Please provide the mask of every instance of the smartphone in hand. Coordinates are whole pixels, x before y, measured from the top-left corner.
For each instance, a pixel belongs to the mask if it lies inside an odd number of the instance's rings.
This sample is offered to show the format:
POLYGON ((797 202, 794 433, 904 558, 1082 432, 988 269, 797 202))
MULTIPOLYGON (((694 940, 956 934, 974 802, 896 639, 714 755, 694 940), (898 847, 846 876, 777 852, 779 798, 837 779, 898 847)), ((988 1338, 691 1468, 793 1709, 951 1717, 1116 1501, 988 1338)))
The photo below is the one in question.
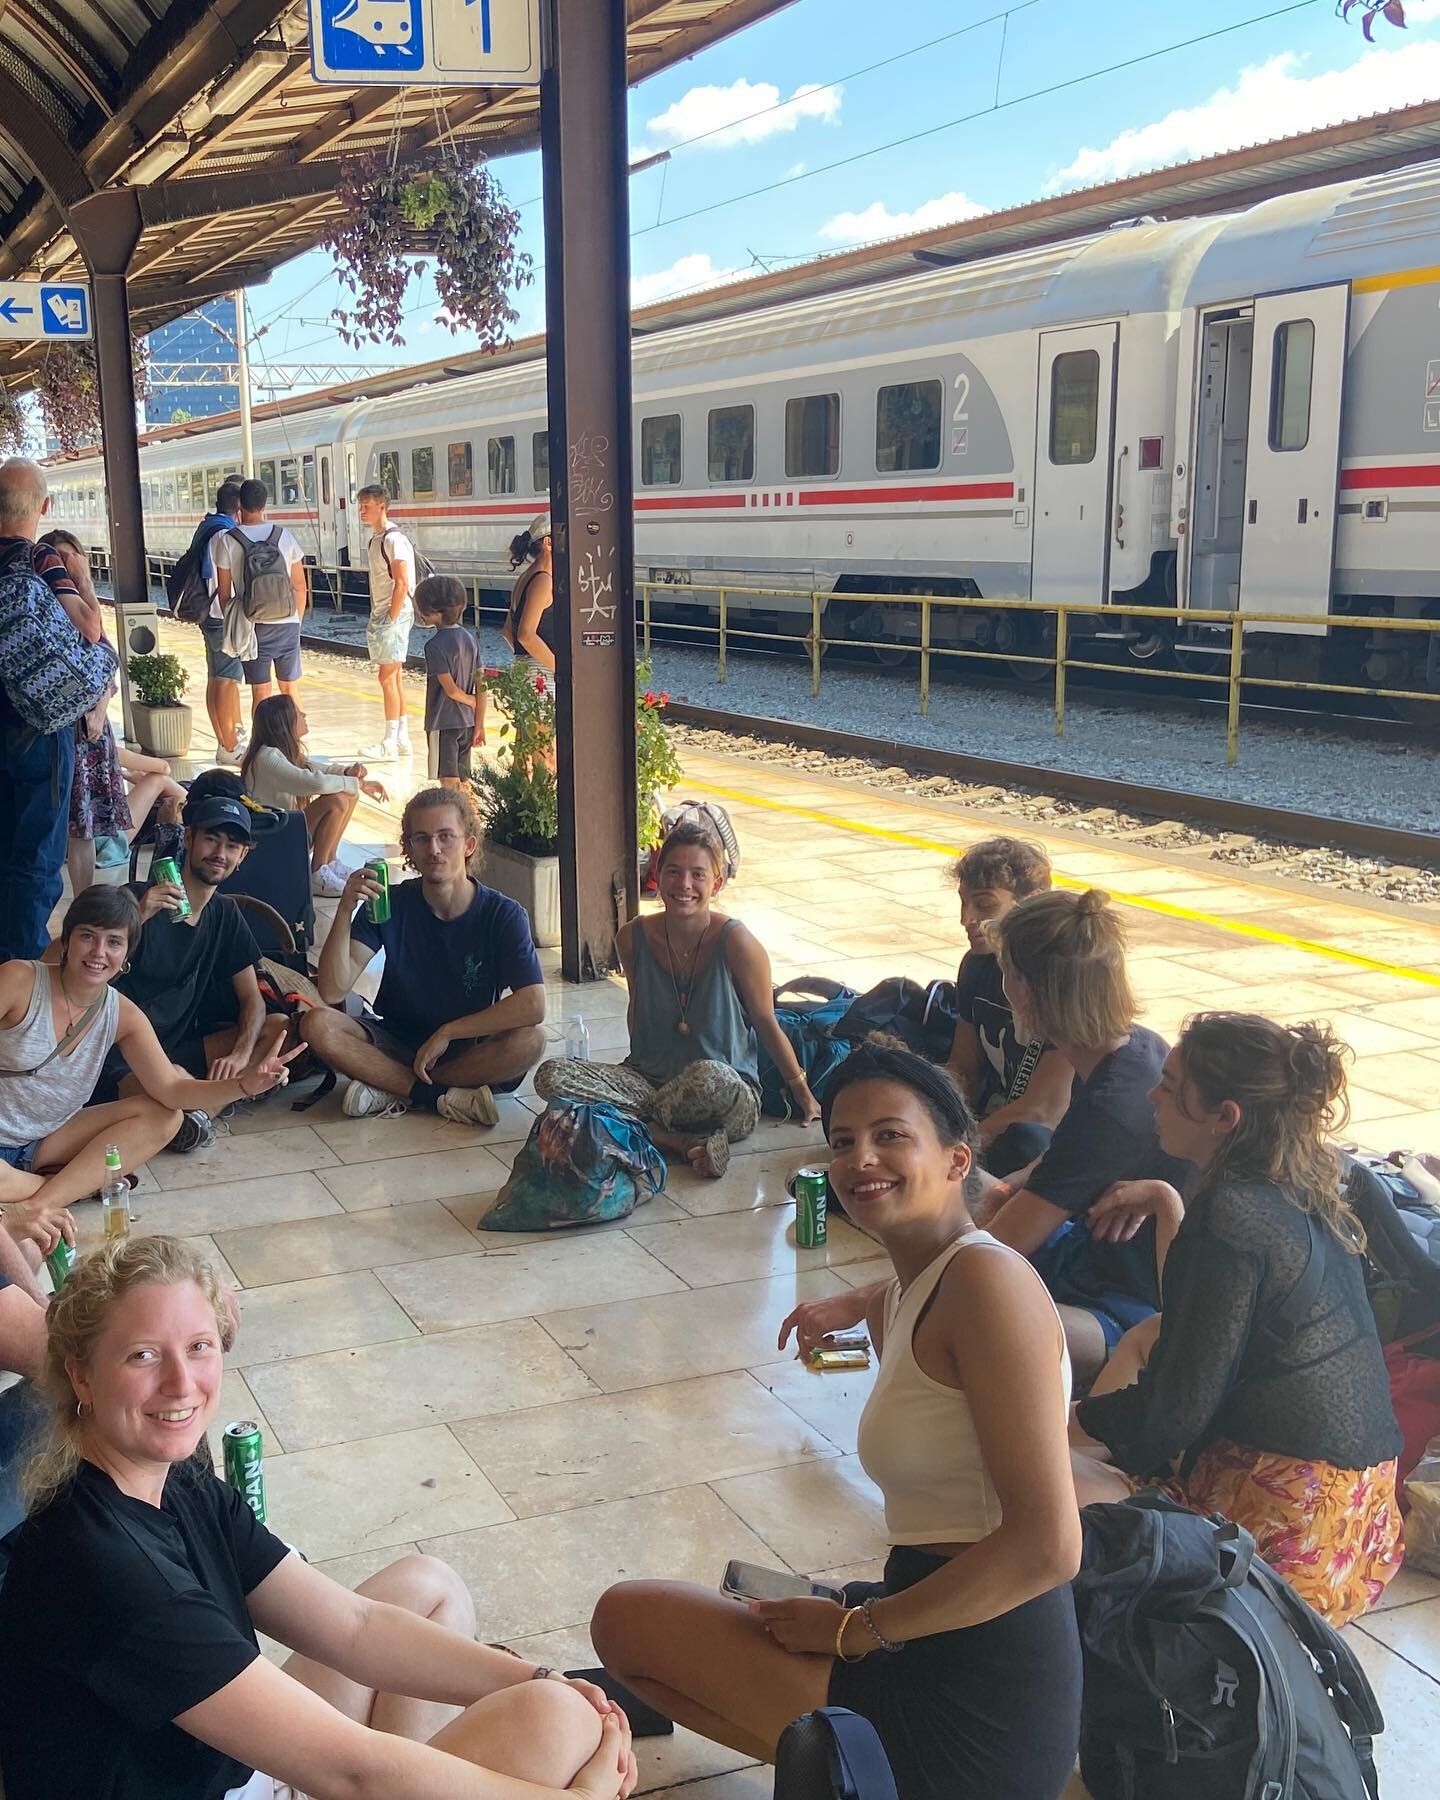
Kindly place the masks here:
POLYGON ((840 1589, 783 1571, 773 1570, 733 1558, 727 1565, 721 1584, 721 1591, 737 1599, 773 1601, 802 1598, 821 1598, 843 1604, 843 1595, 840 1589))

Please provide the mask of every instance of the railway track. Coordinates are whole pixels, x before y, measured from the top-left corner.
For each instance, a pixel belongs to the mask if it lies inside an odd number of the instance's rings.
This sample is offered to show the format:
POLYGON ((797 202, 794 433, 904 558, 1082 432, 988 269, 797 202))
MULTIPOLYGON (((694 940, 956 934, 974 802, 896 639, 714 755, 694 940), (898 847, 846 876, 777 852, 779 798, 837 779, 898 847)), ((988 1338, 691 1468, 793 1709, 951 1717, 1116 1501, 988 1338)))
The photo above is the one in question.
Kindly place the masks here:
MULTIPOLYGON (((823 727, 734 714, 673 701, 666 711, 682 745, 796 766, 827 767, 835 776, 899 792, 954 800, 967 808, 1144 851, 1232 866, 1236 872, 1305 881, 1406 906, 1440 907, 1440 833, 1413 831, 934 748, 823 727)), ((363 662, 365 648, 307 633, 301 642, 310 654, 363 662)), ((423 658, 410 657, 407 667, 423 671, 423 658)))

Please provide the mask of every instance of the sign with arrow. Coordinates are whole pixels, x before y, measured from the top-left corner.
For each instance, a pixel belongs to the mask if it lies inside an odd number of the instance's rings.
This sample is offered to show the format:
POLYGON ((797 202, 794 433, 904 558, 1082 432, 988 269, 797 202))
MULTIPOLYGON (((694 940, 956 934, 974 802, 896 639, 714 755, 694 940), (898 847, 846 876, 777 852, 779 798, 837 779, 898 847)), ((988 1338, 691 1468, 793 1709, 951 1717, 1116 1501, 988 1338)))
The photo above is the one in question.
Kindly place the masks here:
POLYGON ((393 86, 534 86, 540 82, 539 0, 309 0, 312 71, 316 82, 343 85, 377 84, 393 86))
POLYGON ((0 341, 28 341, 44 339, 86 341, 92 337, 90 294, 88 286, 73 283, 59 284, 19 282, 0 284, 0 341))

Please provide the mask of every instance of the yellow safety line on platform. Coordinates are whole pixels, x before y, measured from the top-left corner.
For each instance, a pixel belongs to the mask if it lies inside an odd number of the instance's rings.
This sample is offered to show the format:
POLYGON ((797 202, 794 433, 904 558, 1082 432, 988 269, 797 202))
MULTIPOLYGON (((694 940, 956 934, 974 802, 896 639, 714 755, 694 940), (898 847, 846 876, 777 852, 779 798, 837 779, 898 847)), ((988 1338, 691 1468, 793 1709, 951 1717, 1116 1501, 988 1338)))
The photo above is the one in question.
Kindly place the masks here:
MULTIPOLYGON (((1377 959, 1239 920, 1229 919, 1153 897, 1129 894, 1113 887, 1106 887, 1112 898, 1124 904, 1163 916, 1211 926, 1253 940, 1301 950, 1367 970, 1391 974, 1440 990, 1440 974, 1377 959)), ((895 844, 954 856, 956 846, 854 820, 845 819, 814 809, 708 783, 690 783, 690 787, 719 798, 755 806, 895 844)), ((1055 884, 1080 890, 1095 884, 1090 881, 1054 874, 1055 884)))

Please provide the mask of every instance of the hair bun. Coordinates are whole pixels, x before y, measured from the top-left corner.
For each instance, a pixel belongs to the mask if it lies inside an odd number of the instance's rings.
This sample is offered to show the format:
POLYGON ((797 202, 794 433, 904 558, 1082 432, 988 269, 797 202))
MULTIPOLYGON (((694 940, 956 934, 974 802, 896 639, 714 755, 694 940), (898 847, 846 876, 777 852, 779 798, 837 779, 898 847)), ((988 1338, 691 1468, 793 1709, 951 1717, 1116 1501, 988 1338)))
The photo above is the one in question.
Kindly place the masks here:
POLYGON ((1345 1085, 1344 1057, 1346 1048, 1325 1023, 1305 1022, 1288 1028, 1291 1042, 1288 1060, 1293 1103, 1304 1112, 1318 1116, 1331 1106, 1345 1085))
POLYGON ((1110 907, 1111 897, 1107 891, 1092 887, 1079 895, 1076 907, 1077 916, 1085 918, 1096 916, 1110 907))

